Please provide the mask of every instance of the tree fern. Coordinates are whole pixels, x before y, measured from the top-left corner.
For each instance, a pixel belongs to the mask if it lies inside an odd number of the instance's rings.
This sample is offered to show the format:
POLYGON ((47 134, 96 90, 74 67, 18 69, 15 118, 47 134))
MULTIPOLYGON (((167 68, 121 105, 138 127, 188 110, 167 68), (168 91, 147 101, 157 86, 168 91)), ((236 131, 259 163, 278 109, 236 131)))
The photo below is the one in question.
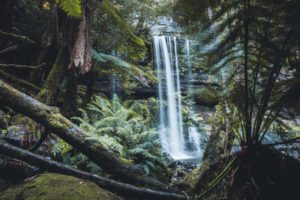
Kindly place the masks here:
MULTIPOLYGON (((194 37, 201 43, 202 49, 203 57, 208 56, 206 60, 208 67, 213 74, 227 68, 227 79, 223 83, 231 83, 227 93, 232 92, 231 99, 226 99, 233 102, 242 115, 239 127, 242 127, 241 131, 247 144, 259 144, 262 140, 266 132, 274 121, 275 124, 282 111, 285 101, 281 101, 291 86, 288 83, 290 78, 295 78, 294 70, 300 70, 297 67, 293 69, 287 61, 296 57, 299 43, 299 39, 300 27, 296 25, 300 17, 296 10, 300 7, 296 0, 279 2, 274 1, 270 1, 266 5, 264 1, 238 1, 224 2, 221 8, 218 4, 213 7, 213 15, 212 19, 204 22, 200 31, 196 31, 194 37), (283 70, 288 71, 293 75, 279 79, 283 70), (249 2, 249 6, 245 6, 244 2, 249 2)), ((294 82, 294 87, 298 84, 294 82)))

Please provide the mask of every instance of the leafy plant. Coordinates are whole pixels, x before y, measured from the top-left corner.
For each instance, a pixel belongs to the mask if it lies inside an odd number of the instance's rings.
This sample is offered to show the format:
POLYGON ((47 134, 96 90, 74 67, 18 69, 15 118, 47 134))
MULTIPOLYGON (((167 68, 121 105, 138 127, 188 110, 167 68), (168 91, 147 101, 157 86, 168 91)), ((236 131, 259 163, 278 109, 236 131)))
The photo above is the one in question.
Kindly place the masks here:
POLYGON ((82 16, 81 1, 82 0, 56 0, 56 1, 58 4, 60 8, 66 12, 69 16, 73 17, 77 17, 77 18, 82 16))
POLYGON ((266 134, 274 124, 278 123, 287 117, 287 99, 293 99, 295 88, 299 88, 299 66, 299 60, 296 56, 299 42, 298 35, 300 31, 299 26, 295 25, 299 19, 299 14, 294 10, 300 6, 296 1, 284 1, 280 4, 275 1, 271 1, 266 5, 261 1, 234 1, 222 4, 222 8, 218 5, 214 5, 212 12, 211 20, 206 20, 201 30, 194 35, 203 44, 202 55, 208 57, 207 64, 212 73, 220 70, 222 76, 226 76, 224 81, 224 85, 228 85, 227 92, 228 96, 227 101, 231 101, 240 114, 240 124, 235 127, 241 136, 241 144, 246 145, 251 149, 254 146, 261 144, 266 134))
MULTIPOLYGON (((89 103, 85 109, 80 109, 79 112, 81 113, 80 117, 75 117, 73 118, 86 133, 90 138, 98 141, 108 149, 119 155, 124 160, 127 162, 133 162, 141 165, 146 173, 154 172, 158 168, 164 168, 165 166, 162 156, 160 144, 158 140, 158 135, 157 130, 151 127, 151 113, 147 104, 139 102, 130 102, 128 101, 122 104, 119 98, 115 95, 111 101, 103 96, 95 96, 93 101, 89 103)), ((64 145, 58 143, 53 151, 56 152, 58 151, 63 154, 69 149, 64 145)))
POLYGON ((148 83, 145 77, 143 76, 145 75, 144 72, 137 67, 115 56, 105 54, 98 52, 95 50, 93 50, 92 53, 93 57, 97 62, 98 63, 104 65, 108 65, 114 68, 116 68, 120 70, 130 74, 131 76, 137 80, 142 84, 147 87, 148 87, 148 83))

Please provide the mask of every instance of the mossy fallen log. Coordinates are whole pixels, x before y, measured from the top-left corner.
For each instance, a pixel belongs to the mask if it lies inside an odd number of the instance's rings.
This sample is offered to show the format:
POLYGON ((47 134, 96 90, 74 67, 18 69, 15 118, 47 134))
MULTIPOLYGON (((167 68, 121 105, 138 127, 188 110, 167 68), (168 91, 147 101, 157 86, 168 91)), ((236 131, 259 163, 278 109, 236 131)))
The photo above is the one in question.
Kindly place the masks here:
POLYGON ((119 182, 115 181, 76 169, 58 162, 51 160, 45 158, 39 155, 34 154, 30 152, 17 147, 15 147, 1 140, 0 141, 0 151, 6 155, 17 158, 24 161, 41 168, 50 171, 70 175, 80 178, 92 181, 102 188, 118 194, 126 198, 130 197, 136 199, 145 199, 154 200, 152 199, 161 200, 174 200, 185 199, 184 195, 180 195, 175 193, 170 193, 148 189, 140 188, 132 185, 119 182))
POLYGON ((115 155, 98 142, 94 140, 89 139, 87 135, 76 125, 60 114, 58 109, 48 106, 25 94, 20 92, 4 82, 0 79, 0 103, 7 106, 24 115, 29 117, 45 126, 50 131, 55 134, 74 147, 87 156, 90 160, 94 162, 107 172, 126 182, 138 184, 145 186, 162 189, 166 189, 164 184, 150 176, 145 175, 140 168, 134 165, 129 165, 124 163, 115 155))

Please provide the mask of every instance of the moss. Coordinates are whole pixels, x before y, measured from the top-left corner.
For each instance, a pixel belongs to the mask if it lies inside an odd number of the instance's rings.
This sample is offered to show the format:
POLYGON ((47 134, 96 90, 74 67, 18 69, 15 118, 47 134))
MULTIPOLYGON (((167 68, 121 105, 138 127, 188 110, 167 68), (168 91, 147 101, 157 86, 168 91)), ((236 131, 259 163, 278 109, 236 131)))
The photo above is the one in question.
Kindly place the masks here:
POLYGON ((195 188, 197 183, 199 179, 203 174, 203 173, 209 169, 209 164, 208 162, 204 162, 200 168, 198 168, 194 169, 191 173, 187 174, 183 179, 179 179, 178 182, 175 182, 174 185, 175 186, 181 190, 183 190, 187 191, 191 193, 193 193, 194 188, 195 188))
POLYGON ((59 52, 48 76, 42 90, 41 90, 37 96, 38 99, 45 103, 49 105, 55 104, 61 82, 61 81, 67 70, 66 64, 67 62, 67 56, 64 48, 62 47, 59 52))
POLYGON ((125 159, 127 158, 120 157, 120 161, 125 164, 128 165, 133 165, 133 163, 134 165, 133 160, 125 159))
POLYGON ((104 13, 105 13, 116 22, 117 26, 119 26, 127 35, 128 33, 128 39, 132 41, 135 44, 139 46, 144 47, 145 45, 144 40, 140 38, 135 35, 130 28, 127 23, 123 20, 118 11, 108 0, 104 0, 102 5, 102 9, 104 13))
POLYGON ((82 199, 91 200, 118 200, 123 199, 118 196, 112 193, 100 188, 94 183, 76 178, 75 177, 58 174, 49 173, 45 173, 33 179, 24 182, 24 184, 17 185, 9 188, 0 194, 0 199, 5 200, 19 199, 28 200, 64 200, 68 199, 77 200, 84 200, 82 199))
POLYGON ((17 115, 13 117, 12 122, 12 124, 19 125, 17 124, 21 125, 24 125, 26 128, 26 130, 31 132, 35 133, 39 132, 38 124, 35 121, 30 118, 20 114, 17 114, 17 115))
POLYGON ((300 137, 300 126, 293 126, 292 129, 294 132, 298 133, 297 136, 298 137, 300 137))
POLYGON ((208 87, 202 87, 204 88, 196 89, 194 92, 195 97, 197 104, 206 106, 210 107, 214 106, 218 104, 218 96, 217 91, 212 88, 208 87))

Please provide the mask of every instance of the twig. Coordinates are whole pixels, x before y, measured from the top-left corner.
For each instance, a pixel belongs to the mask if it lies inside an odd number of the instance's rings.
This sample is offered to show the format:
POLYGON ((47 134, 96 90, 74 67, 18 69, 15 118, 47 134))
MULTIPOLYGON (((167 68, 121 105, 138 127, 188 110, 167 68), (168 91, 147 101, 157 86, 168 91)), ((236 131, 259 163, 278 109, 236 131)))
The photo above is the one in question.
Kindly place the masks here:
POLYGON ((0 50, 0 54, 5 53, 9 51, 13 51, 17 49, 19 47, 16 45, 9 47, 1 51, 0 50))
POLYGON ((24 41, 26 41, 33 44, 36 44, 36 42, 25 36, 21 35, 20 35, 13 33, 4 32, 0 30, 0 34, 7 36, 14 37, 12 38, 18 39, 24 41))
POLYGON ((1 64, 0 62, 0 67, 10 67, 21 68, 36 69, 37 69, 45 65, 47 64, 45 63, 43 63, 37 66, 22 65, 16 64, 1 64))

